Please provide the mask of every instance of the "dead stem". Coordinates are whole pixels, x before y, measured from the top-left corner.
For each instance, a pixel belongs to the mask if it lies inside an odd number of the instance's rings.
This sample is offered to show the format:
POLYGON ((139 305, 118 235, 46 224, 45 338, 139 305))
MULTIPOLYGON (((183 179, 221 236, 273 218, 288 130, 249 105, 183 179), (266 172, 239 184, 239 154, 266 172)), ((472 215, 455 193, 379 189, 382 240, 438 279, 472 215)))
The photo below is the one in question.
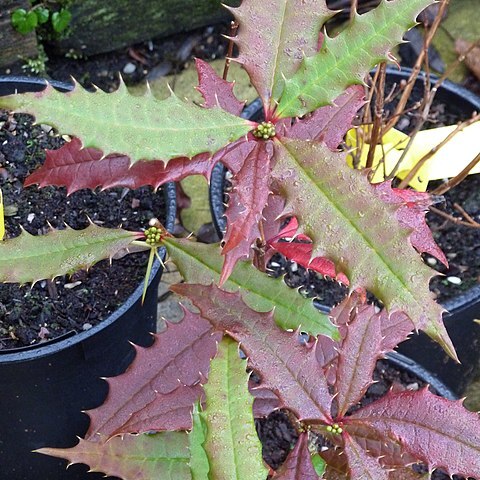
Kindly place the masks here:
MULTIPOLYGON (((398 188, 406 188, 410 182, 426 162, 431 158, 446 144, 460 132, 464 130, 468 126, 480 119, 480 115, 476 115, 469 120, 459 123, 457 126, 445 139, 432 149, 418 161, 415 165, 409 172, 405 178, 399 184, 398 188)), ((474 164, 469 170, 475 166, 474 164)))
POLYGON ((228 77, 228 73, 230 66, 233 53, 234 43, 232 38, 236 36, 239 25, 236 21, 232 21, 230 25, 230 30, 228 47, 226 56, 225 65, 223 73, 223 80, 227 80, 228 77))
POLYGON ((366 164, 366 168, 371 168, 373 164, 375 150, 377 145, 382 141, 382 126, 384 110, 386 67, 386 63, 384 62, 379 65, 378 71, 379 73, 378 80, 378 84, 375 101, 375 108, 373 126, 370 138, 370 144, 366 164))
POLYGON ((449 0, 443 0, 431 28, 428 31, 425 37, 424 47, 418 56, 416 61, 401 97, 395 109, 393 116, 387 124, 384 130, 386 133, 398 123, 399 115, 405 108, 409 99, 422 66, 427 55, 428 49, 441 22, 445 11, 449 3, 449 0))
POLYGON ((431 192, 432 194, 437 195, 442 195, 448 191, 452 188, 456 186, 466 178, 470 172, 480 161, 480 152, 461 172, 454 177, 449 180, 441 185, 431 192))
POLYGON ((453 204, 457 211, 458 211, 467 218, 468 222, 455 217, 441 210, 436 208, 437 207, 430 206, 429 210, 434 213, 442 217, 455 224, 464 226, 472 228, 480 228, 480 223, 476 222, 471 216, 467 214, 464 209, 457 204, 453 204))

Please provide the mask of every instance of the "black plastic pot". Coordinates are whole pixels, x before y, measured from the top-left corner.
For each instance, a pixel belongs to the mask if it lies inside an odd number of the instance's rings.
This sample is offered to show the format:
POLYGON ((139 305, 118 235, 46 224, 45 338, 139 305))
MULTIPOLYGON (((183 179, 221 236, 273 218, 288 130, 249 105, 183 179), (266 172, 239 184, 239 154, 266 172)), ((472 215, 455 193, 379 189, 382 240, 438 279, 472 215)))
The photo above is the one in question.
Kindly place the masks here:
MULTIPOLYGON (((86 474, 88 468, 83 465, 74 465, 67 470, 65 461, 31 452, 41 447, 72 447, 78 442, 77 436, 84 436, 89 424, 89 418, 82 411, 94 408, 102 404, 107 394, 107 383, 100 377, 112 377, 124 372, 134 357, 134 350, 130 342, 144 346, 150 346, 153 340, 150 332, 156 332, 157 308, 157 292, 162 269, 158 261, 154 265, 143 307, 141 301, 143 282, 120 308, 99 324, 87 331, 77 334, 67 335, 39 345, 11 350, 0 350, 0 478, 11 480, 77 480, 105 478, 102 474, 86 474)), ((0 96, 19 91, 39 91, 45 86, 45 81, 40 79, 0 77, 0 96)), ((176 190, 174 184, 167 184, 165 190, 167 214, 166 229, 173 229, 176 211, 176 190)), ((53 82, 54 86, 63 91, 71 90, 71 85, 53 82)))
MULTIPOLYGON (((445 303, 444 306, 449 313, 443 318, 449 334, 456 348, 461 364, 457 364, 450 359, 438 345, 422 333, 415 335, 409 340, 399 345, 398 350, 407 357, 419 363, 449 387, 456 395, 461 396, 467 387, 478 373, 480 368, 480 326, 473 321, 480 318, 480 284, 459 296, 445 303)), ((445 81, 436 94, 436 101, 446 104, 451 112, 467 118, 475 111, 480 112, 480 98, 464 88, 450 81, 445 81)), ((226 228, 224 197, 225 181, 225 168, 221 165, 217 165, 213 171, 210 189, 210 198, 213 221, 219 235, 222 236, 226 228)), ((387 71, 387 86, 408 79, 412 70, 404 68, 400 71, 390 68, 387 71)), ((260 100, 255 100, 244 112, 244 117, 255 120, 261 119, 263 112, 260 100)), ((416 82, 412 95, 412 100, 416 101, 422 99, 425 86, 424 76, 420 75, 416 82)))

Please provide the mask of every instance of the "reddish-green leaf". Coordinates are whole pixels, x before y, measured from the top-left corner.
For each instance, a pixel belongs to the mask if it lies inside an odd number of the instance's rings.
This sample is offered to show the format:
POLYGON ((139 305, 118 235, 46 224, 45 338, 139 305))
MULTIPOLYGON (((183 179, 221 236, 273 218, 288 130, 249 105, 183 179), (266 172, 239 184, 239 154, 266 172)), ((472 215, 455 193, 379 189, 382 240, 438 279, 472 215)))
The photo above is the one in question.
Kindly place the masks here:
POLYGON ((200 154, 191 159, 184 157, 172 159, 167 166, 164 162, 159 160, 147 162, 141 161, 131 165, 130 158, 124 155, 114 154, 104 156, 102 151, 94 148, 82 148, 81 141, 77 138, 73 138, 71 142, 67 143, 58 150, 47 150, 45 163, 25 179, 25 186, 37 184, 41 187, 49 185, 66 186, 68 194, 84 188, 94 189, 98 187, 107 188, 119 186, 135 189, 145 185, 150 185, 156 188, 167 182, 180 180, 190 175, 205 175, 208 179, 216 161, 208 154, 200 154))
POLYGON ((286 135, 290 138, 301 140, 312 140, 323 141, 331 150, 336 149, 351 126, 357 112, 365 103, 364 98, 365 94, 363 86, 354 85, 350 87, 342 94, 334 100, 333 105, 329 105, 318 109, 308 116, 295 122, 290 128, 287 128, 286 135))
POLYGON ((230 275, 239 259, 249 259, 251 252, 251 247, 255 240, 262 236, 258 225, 269 196, 269 188, 271 169, 271 161, 273 154, 273 142, 260 142, 252 141, 253 148, 245 158, 241 168, 232 180, 233 188, 229 195, 229 202, 225 213, 227 220, 227 228, 225 236, 225 243, 222 253, 225 259, 219 284, 223 284, 230 275))
POLYGON ((29 282, 36 282, 42 279, 51 279, 57 276, 69 274, 81 269, 86 269, 103 259, 110 259, 119 252, 128 248, 131 243, 143 235, 136 232, 131 232, 120 229, 108 229, 92 224, 84 230, 74 230, 68 227, 63 230, 52 230, 47 235, 34 236, 23 230, 20 236, 0 242, 0 282, 16 282, 22 284, 29 282))
POLYGON ((375 294, 391 313, 398 310, 406 313, 418 329, 422 329, 441 344, 452 357, 456 358, 455 352, 442 321, 443 308, 435 302, 429 288, 429 283, 433 270, 426 266, 411 245, 409 239, 410 231, 399 225, 396 215, 397 209, 379 199, 364 173, 349 169, 342 153, 332 152, 321 143, 282 139, 276 142, 277 161, 273 171, 277 187, 287 200, 284 216, 293 215, 297 217, 304 233, 313 240, 313 257, 324 256, 335 262, 338 270, 346 274, 352 289, 365 288, 375 294))
POLYGON ((348 460, 349 472, 350 479, 355 480, 388 480, 388 473, 380 464, 377 458, 370 456, 357 444, 353 438, 347 436, 345 440, 344 452, 348 460))
POLYGON ((262 387, 271 389, 280 399, 284 406, 292 410, 299 419, 326 422, 331 421, 330 408, 332 400, 323 372, 315 357, 315 349, 298 341, 297 334, 286 332, 276 327, 272 313, 258 313, 247 306, 239 293, 228 293, 213 285, 209 286, 186 284, 180 284, 173 287, 174 292, 187 297, 200 310, 202 317, 208 320, 217 329, 221 329, 242 345, 242 349, 248 357, 249 366, 261 374, 262 387))
MULTIPOLYGON (((142 424, 147 425, 150 419, 141 412, 144 408, 156 415, 150 405, 163 398, 159 394, 169 394, 182 385, 192 386, 198 384, 202 378, 207 378, 210 360, 215 354, 219 335, 214 333, 210 324, 198 315, 185 310, 184 318, 180 323, 168 324, 166 330, 156 335, 154 344, 148 348, 135 347, 137 354, 130 368, 122 375, 108 379, 109 389, 108 397, 103 405, 87 412, 91 420, 91 424, 85 438, 95 440, 98 434, 110 436, 122 431, 125 424, 128 432, 128 424, 132 415, 142 416, 142 424)), ((177 426, 166 422, 165 427, 184 428, 184 420, 181 415, 170 420, 178 421, 177 426)), ((162 427, 157 420, 156 428, 162 427)), ((167 419, 168 408, 163 418, 167 419)), ((170 407, 176 408, 172 400, 170 407)))
POLYGON ((233 91, 234 83, 225 80, 219 77, 214 69, 206 62, 200 59, 195 59, 196 68, 198 73, 199 85, 197 89, 201 94, 205 101, 204 106, 207 108, 219 107, 234 115, 240 115, 245 105, 245 103, 238 100, 233 91))
POLYGON ((451 401, 432 394, 426 388, 416 392, 405 391, 397 393, 391 393, 345 418, 345 423, 356 425, 366 424, 383 433, 392 434, 401 439, 409 451, 413 452, 427 464, 431 470, 438 467, 443 469, 452 474, 475 477, 480 476, 480 420, 478 414, 466 410, 463 406, 461 401, 451 401))
POLYGON ((327 8, 325 0, 273 0, 269 2, 263 2, 255 0, 243 0, 241 7, 231 10, 240 25, 239 32, 235 39, 240 51, 240 56, 235 60, 244 66, 250 77, 252 82, 263 101, 266 110, 273 106, 272 100, 277 100, 280 96, 284 87, 284 78, 293 76, 305 55, 312 55, 317 51, 319 34, 321 26, 335 13, 327 8))
POLYGON ((273 479, 284 480, 318 480, 319 478, 312 463, 311 456, 308 447, 308 434, 303 432, 299 437, 294 449, 290 452, 286 460, 280 468, 274 474, 273 479))
POLYGON ((192 478, 189 464, 190 458, 188 434, 184 432, 164 432, 155 434, 132 435, 118 436, 108 440, 104 437, 98 442, 80 439, 76 446, 68 449, 54 448, 42 448, 36 452, 66 459, 70 464, 77 463, 89 464, 91 472, 101 472, 106 475, 118 477, 124 480, 188 480, 192 478))

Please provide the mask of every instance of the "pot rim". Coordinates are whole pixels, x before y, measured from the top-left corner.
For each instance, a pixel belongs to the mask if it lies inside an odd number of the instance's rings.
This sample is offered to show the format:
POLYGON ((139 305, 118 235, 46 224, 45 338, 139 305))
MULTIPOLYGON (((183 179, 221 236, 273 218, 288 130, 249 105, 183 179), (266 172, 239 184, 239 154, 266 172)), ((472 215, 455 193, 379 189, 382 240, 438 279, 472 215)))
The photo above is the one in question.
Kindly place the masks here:
MULTIPOLYGON (((210 201, 213 223, 218 233, 223 232, 225 223, 224 214, 224 204, 219 192, 223 193, 224 183, 225 167, 219 162, 212 171, 210 193, 210 201)), ((472 287, 460 294, 445 301, 442 304, 448 312, 445 318, 458 313, 480 302, 480 284, 472 287)), ((451 95, 459 96, 472 105, 473 109, 480 112, 480 97, 462 86, 447 79, 442 84, 439 89, 451 95)), ((262 108, 262 103, 258 97, 243 110, 242 116, 249 119, 259 114, 262 108)), ((413 69, 405 66, 399 69, 392 66, 387 66, 387 73, 402 79, 408 79, 413 69)), ((426 72, 421 71, 416 82, 422 81, 426 76, 426 72)), ((430 78, 435 82, 439 77, 431 73, 430 78)))
MULTIPOLYGON (((81 343, 112 325, 116 320, 127 312, 142 297, 145 279, 138 286, 122 305, 98 324, 86 331, 78 333, 67 333, 44 343, 12 349, 0 349, 0 363, 5 364, 22 362, 55 354, 60 351, 81 343)), ((73 90, 74 84, 34 77, 14 76, 0 76, 0 85, 13 83, 26 87, 45 86, 49 83, 59 90, 66 92, 73 90)), ((166 215, 165 228, 170 232, 173 228, 175 223, 177 203, 176 198, 176 187, 174 183, 165 183, 164 188, 166 215)), ((150 287, 161 268, 160 262, 156 258, 148 282, 150 287)), ((165 248, 160 248, 159 252, 160 258, 165 259, 166 253, 165 248)))

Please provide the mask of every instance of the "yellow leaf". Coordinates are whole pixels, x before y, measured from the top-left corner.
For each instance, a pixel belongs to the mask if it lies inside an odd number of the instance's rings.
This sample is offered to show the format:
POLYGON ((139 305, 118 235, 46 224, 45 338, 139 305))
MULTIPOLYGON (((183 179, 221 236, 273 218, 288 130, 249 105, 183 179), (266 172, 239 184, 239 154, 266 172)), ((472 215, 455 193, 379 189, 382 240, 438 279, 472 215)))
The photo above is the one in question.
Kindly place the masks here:
MULTIPOLYGON (((459 132, 432 156, 422 167, 409 185, 419 191, 426 191, 429 181, 454 177, 464 169, 468 164, 480 152, 480 121, 477 121, 459 132)), ((383 137, 383 146, 376 146, 373 164, 374 174, 372 180, 375 184, 384 180, 384 173, 390 174, 397 164, 409 140, 408 136, 397 130, 393 129, 383 137), (385 153, 385 164, 380 163, 385 153)), ((457 126, 448 126, 422 131, 418 133, 409 150, 403 160, 397 173, 397 177, 403 179, 418 161, 443 141, 455 130, 457 126)), ((361 127, 357 133, 354 128, 348 132, 346 140, 348 146, 353 150, 357 149, 357 136, 365 138, 368 133, 367 127, 361 127)), ((365 166, 369 148, 369 143, 362 142, 362 152, 356 152, 360 160, 360 166, 365 166)), ((470 173, 480 173, 480 163, 470 173)), ((350 155, 347 160, 351 167, 354 156, 350 155)))

